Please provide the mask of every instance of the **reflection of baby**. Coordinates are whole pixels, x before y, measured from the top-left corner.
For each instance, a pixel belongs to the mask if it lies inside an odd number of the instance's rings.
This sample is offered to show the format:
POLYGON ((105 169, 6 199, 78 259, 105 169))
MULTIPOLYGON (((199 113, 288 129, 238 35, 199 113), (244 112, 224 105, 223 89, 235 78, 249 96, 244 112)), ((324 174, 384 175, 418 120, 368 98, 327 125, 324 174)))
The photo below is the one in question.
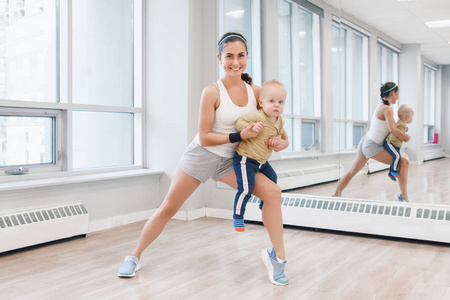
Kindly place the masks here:
MULTIPOLYGON (((396 178, 399 178, 398 168, 401 158, 400 149, 402 146, 403 141, 392 133, 390 133, 387 137, 383 144, 384 147, 393 158, 388 175, 393 181, 396 181, 396 178)), ((410 124, 413 120, 414 112, 412 108, 406 105, 401 105, 398 110, 398 115, 399 119, 395 126, 404 133, 407 131, 406 124, 410 124)))

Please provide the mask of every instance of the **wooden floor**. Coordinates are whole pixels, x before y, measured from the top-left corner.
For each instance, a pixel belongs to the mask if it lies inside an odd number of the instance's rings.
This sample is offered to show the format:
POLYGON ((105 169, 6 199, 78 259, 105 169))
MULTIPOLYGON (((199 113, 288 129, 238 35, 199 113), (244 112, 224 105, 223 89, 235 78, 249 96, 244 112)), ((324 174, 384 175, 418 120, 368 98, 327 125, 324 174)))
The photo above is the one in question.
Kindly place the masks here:
POLYGON ((116 275, 123 258, 134 246, 143 225, 141 222, 91 234, 86 237, 66 241, 26 250, 0 255, 0 299, 235 299, 421 299, 450 299, 450 247, 443 245, 416 243, 409 241, 399 241, 368 237, 290 228, 285 228, 285 237, 288 260, 286 271, 290 278, 290 285, 286 287, 275 286, 270 283, 260 256, 260 250, 268 246, 269 242, 264 227, 257 224, 247 224, 245 233, 238 233, 233 230, 231 220, 204 218, 188 222, 172 220, 158 240, 142 256, 142 268, 133 279, 119 279, 116 275))
MULTIPOLYGON (((408 177, 408 187, 409 201, 419 203, 439 204, 450 205, 450 157, 428 161, 419 166, 415 165, 410 166, 408 177)), ((396 196, 400 191, 397 183, 389 179, 387 173, 389 172, 386 170, 366 175, 361 175, 355 176, 344 191, 342 196, 348 198, 369 199, 378 200, 397 201, 396 196)), ((287 193, 296 193, 326 196, 330 196, 335 193, 336 186, 336 182, 323 184, 314 186, 290 191, 287 193)))
MULTIPOLYGON (((90 234, 85 238, 79 238, 0 255, 0 299, 229 299, 358 299, 450 299, 450 245, 423 243, 294 228, 285 228, 285 241, 288 261, 286 272, 292 282, 286 287, 276 287, 269 282, 266 271, 260 257, 260 250, 270 245, 265 228, 257 224, 246 224, 246 232, 240 233, 234 232, 231 220, 204 218, 188 222, 171 220, 163 233, 142 257, 142 268, 134 279, 119 279, 116 275, 124 257, 134 247, 144 223, 140 222, 112 229, 90 234)), ((410 173, 410 193, 415 200, 448 203, 448 181, 449 159, 430 161, 419 167, 412 165, 410 173)), ((366 176, 357 176, 344 193, 345 197, 376 198, 394 198, 396 185, 390 183, 384 171, 366 176)), ((301 193, 315 189, 322 194, 331 195, 336 183, 300 190, 301 193)))

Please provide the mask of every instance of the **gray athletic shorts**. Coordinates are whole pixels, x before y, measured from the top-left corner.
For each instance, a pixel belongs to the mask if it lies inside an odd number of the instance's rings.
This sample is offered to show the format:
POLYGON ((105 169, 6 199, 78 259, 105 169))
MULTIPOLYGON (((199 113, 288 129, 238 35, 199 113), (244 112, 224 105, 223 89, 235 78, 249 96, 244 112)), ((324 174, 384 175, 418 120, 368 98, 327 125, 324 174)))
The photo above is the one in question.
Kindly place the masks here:
POLYGON ((219 156, 207 150, 193 141, 185 151, 178 164, 184 172, 202 182, 204 182, 211 178, 216 181, 222 178, 234 170, 233 163, 233 158, 227 158, 219 156))
POLYGON ((360 141, 357 148, 357 153, 367 158, 371 158, 379 153, 384 150, 384 149, 383 145, 378 144, 366 136, 364 136, 360 141))

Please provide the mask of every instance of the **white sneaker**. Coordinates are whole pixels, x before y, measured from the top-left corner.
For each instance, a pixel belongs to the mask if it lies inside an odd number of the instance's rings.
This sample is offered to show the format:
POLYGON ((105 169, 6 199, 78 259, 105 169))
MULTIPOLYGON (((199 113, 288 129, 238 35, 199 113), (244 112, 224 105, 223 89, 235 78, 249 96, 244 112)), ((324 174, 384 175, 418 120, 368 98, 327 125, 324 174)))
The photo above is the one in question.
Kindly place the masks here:
POLYGON ((135 255, 129 255, 125 257, 124 262, 120 268, 118 273, 118 277, 121 277, 130 278, 135 276, 137 271, 141 268, 139 260, 135 255))
POLYGON ((288 277, 284 273, 284 269, 286 264, 286 260, 282 263, 278 262, 274 249, 267 250, 266 249, 262 250, 261 255, 264 263, 268 271, 269 280, 276 285, 288 285, 289 281, 288 277))

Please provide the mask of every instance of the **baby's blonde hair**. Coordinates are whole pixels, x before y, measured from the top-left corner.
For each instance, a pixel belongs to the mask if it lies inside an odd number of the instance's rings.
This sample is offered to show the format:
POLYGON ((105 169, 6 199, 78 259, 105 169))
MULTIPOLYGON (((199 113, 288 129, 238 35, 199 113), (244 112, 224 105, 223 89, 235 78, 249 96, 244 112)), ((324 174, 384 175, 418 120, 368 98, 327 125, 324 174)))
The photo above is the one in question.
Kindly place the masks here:
POLYGON ((413 109, 409 106, 405 104, 404 104, 400 106, 398 110, 398 117, 401 118, 403 116, 408 116, 406 115, 412 116, 414 113, 413 109))
POLYGON ((270 87, 274 86, 276 87, 280 87, 286 90, 285 86, 280 82, 277 80, 269 80, 271 81, 266 81, 261 87, 260 93, 261 97, 265 91, 270 87))

